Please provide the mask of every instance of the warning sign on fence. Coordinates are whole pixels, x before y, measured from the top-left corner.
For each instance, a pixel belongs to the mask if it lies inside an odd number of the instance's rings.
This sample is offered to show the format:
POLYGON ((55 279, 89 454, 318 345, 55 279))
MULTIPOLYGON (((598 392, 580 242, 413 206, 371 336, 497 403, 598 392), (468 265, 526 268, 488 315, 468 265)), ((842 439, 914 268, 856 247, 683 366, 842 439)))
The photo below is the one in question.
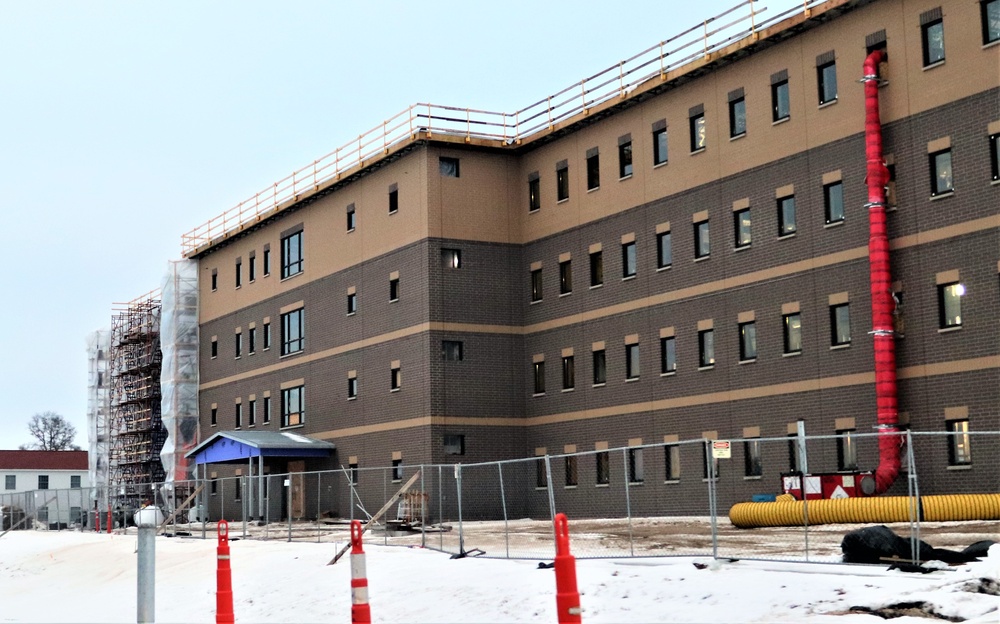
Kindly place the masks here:
POLYGON ((731 458, 731 442, 728 440, 716 440, 712 442, 712 454, 713 458, 731 458))

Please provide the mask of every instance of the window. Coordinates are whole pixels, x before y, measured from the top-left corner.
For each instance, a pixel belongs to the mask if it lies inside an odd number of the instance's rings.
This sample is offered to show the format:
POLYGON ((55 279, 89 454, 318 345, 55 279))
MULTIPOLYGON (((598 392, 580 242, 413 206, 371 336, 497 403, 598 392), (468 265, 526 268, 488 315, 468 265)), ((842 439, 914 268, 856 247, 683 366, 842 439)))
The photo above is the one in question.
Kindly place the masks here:
POLYGON ((739 323, 738 328, 740 339, 740 361, 752 361, 756 359, 757 355, 757 345, 755 323, 754 321, 739 323))
POLYGON ((777 199, 778 209, 779 237, 793 234, 797 231, 796 222, 796 208, 794 195, 777 199))
POLYGON ((210 494, 214 496, 215 495, 217 495, 218 491, 218 480, 216 479, 211 479, 210 482, 210 494))
POLYGON ((217 338, 213 338, 211 341, 210 354, 211 352, 211 358, 215 359, 218 355, 218 342, 217 338))
POLYGON ((799 313, 791 313, 783 315, 782 320, 783 324, 784 350, 784 354, 800 353, 802 349, 801 319, 799 313))
POLYGON ((253 427, 256 423, 256 400, 249 400, 248 419, 248 426, 253 427))
POLYGON ((461 268, 461 249, 442 248, 441 252, 442 254, 442 263, 444 268, 449 269, 457 269, 461 268))
POLYGON ((557 201, 567 200, 569 196, 568 162, 562 160, 557 166, 556 176, 557 178, 557 201))
POLYGON ((442 340, 442 353, 444 361, 462 361, 464 356, 463 349, 463 342, 450 340, 442 340))
POLYGON ((5 490, 16 490, 16 475, 5 475, 5 490))
POLYGON ((348 232, 354 231, 356 227, 356 210, 354 204, 347 205, 346 214, 346 228, 348 232))
POLYGON ((596 484, 601 485, 607 485, 610 481, 610 457, 608 451, 603 451, 596 453, 596 484))
POLYGON ((734 222, 735 246, 737 249, 750 246, 752 241, 751 220, 751 215, 749 207, 734 212, 734 222))
POLYGON ((710 256, 710 241, 709 222, 706 220, 694 224, 695 244, 695 259, 706 258, 710 256))
POLYGON ((271 399, 269 396, 264 398, 263 411, 263 424, 269 424, 271 419, 271 399))
MULTIPOLYGON (((790 118, 790 100, 789 85, 787 77, 772 83, 771 88, 772 110, 772 121, 777 122, 785 120, 790 118)), ((783 73, 787 76, 787 71, 783 73)))
POLYGON ((699 112, 689 118, 690 130, 690 147, 692 153, 700 151, 706 147, 706 124, 704 112, 699 112))
POLYGON ((297 386, 282 390, 282 427, 287 427, 296 426, 304 424, 305 415, 304 386, 297 386))
POLYGON ((281 239, 281 260, 282 264, 281 269, 281 275, 282 279, 301 273, 303 270, 303 251, 302 247, 303 237, 303 232, 299 231, 281 239))
POLYGON ((248 348, 249 354, 254 354, 256 349, 256 328, 254 327, 249 328, 248 343, 248 348))
POLYGON ((675 337, 671 336, 661 338, 660 342, 661 348, 661 374, 671 374, 676 372, 677 366, 675 337))
POLYGON ((542 268, 531 270, 531 301, 536 302, 541 301, 543 296, 543 291, 542 268))
POLYGON ((537 172, 533 177, 529 177, 529 187, 528 191, 529 197, 529 212, 540 210, 540 184, 537 172))
POLYGON ((235 420, 234 418, 235 424, 235 428, 238 429, 242 427, 242 403, 236 403, 235 406, 235 420))
POLYGON ((574 356, 566 356, 562 358, 562 390, 571 390, 575 388, 575 373, 574 356))
POLYGON ((986 45, 1000 40, 1000 0, 980 0, 983 44, 986 45))
POLYGON ((242 282, 242 263, 241 259, 237 259, 235 266, 235 287, 240 289, 242 282))
POLYGON ((676 444, 669 444, 664 446, 665 481, 679 481, 681 475, 680 452, 680 447, 676 444))
POLYGON ((668 139, 667 130, 665 122, 661 122, 663 126, 657 128, 654 124, 654 129, 652 133, 653 155, 653 162, 654 166, 665 164, 668 160, 668 139))
POLYGON ((546 488, 548 484, 546 465, 545 458, 537 458, 535 462, 536 472, 536 488, 546 488))
POLYGON ((572 271, 571 260, 567 260, 559 263, 560 281, 560 294, 567 294, 571 293, 573 288, 572 283, 572 271))
POLYGON ((936 196, 952 192, 954 191, 952 165, 951 150, 949 149, 929 154, 931 174, 931 195, 936 196))
MULTIPOLYGON (((945 57, 943 30, 943 20, 939 17, 921 24, 922 45, 923 55, 923 65, 926 67, 944 61, 945 57)), ((940 15, 940 9, 928 12, 940 15)), ((920 21, 924 22, 924 18, 920 21)))
POLYGON ((825 213, 825 223, 829 224, 841 222, 845 220, 843 193, 842 183, 840 181, 823 186, 825 213))
POLYGON ((356 485, 359 484, 360 478, 359 464, 355 461, 356 462, 349 463, 350 477, 351 483, 356 485))
MULTIPOLYGON (((588 151, 586 159, 587 185, 587 190, 593 190, 600 187, 599 155, 596 147, 588 151)), ((560 195, 560 199, 565 199, 568 195, 568 185, 566 195, 560 195)))
POLYGON ((235 358, 240 358, 242 354, 242 335, 239 331, 235 335, 235 358))
POLYGON ((578 458, 575 456, 565 456, 565 487, 574 487, 578 485, 578 458))
POLYGON ((738 90, 739 95, 729 101, 730 138, 740 137, 746 133, 746 112, 745 99, 743 95, 743 89, 738 90))
POLYGON ((840 429, 835 432, 838 437, 837 442, 837 452, 838 470, 842 471, 857 470, 858 467, 856 442, 853 437, 854 429, 840 429))
MULTIPOLYGON (((1000 134, 994 134, 989 137, 989 144, 991 167, 991 179, 994 181, 1000 180, 1000 134)), ((997 0, 997 4, 1000 5, 1000 0, 997 0)))
POLYGON ((603 285, 603 255, 602 251, 596 251, 589 254, 590 266, 590 286, 593 287, 603 285))
POLYGON ((358 381, 357 377, 348 377, 347 396, 348 399, 356 399, 358 395, 358 381))
POLYGON ((465 443, 464 434, 444 434, 443 439, 443 446, 444 454, 449 455, 465 455, 465 443))
POLYGON ((42 490, 47 490, 49 487, 49 475, 38 475, 37 483, 38 485, 37 489, 42 490))
POLYGON ((698 332, 699 340, 699 368, 713 367, 715 362, 714 347, 714 329, 703 330, 698 332))
POLYGON ((401 370, 400 365, 397 364, 391 367, 391 374, 390 391, 397 391, 401 389, 401 370))
POLYGON ((302 308, 281 315, 282 327, 282 340, 281 355, 286 355, 302 351, 304 347, 304 308, 302 308))
POLYGON ((545 364, 543 360, 539 362, 533 362, 533 389, 535 395, 540 395, 545 393, 545 364))
POLYGON ((266 350, 270 348, 271 342, 271 338, 270 323, 264 323, 263 326, 262 331, 263 349, 266 350))
POLYGON ((394 184, 389 187, 388 202, 389 205, 388 210, 389 214, 395 214, 399 208, 399 193, 397 184, 394 184))
POLYGON ((254 282, 256 275, 256 257, 253 255, 249 256, 248 274, 248 278, 250 282, 254 282))
POLYGON ((672 262, 672 254, 671 231, 666 231, 657 234, 657 268, 665 268, 671 266, 672 262))
POLYGON ((389 298, 390 302, 397 301, 400 295, 400 281, 398 277, 390 278, 389 285, 389 298))
MULTIPOLYGON (((971 437, 969 431, 969 423, 968 419, 960 419, 946 421, 946 429, 950 435, 949 438, 949 465, 968 465, 972 463, 971 456, 971 437)), ((45 489, 40 486, 39 489, 45 489)))
POLYGON ((631 344, 626 346, 625 350, 626 360, 626 380, 634 380, 639 378, 640 374, 639 344, 631 344))
POLYGON ((635 484, 644 482, 643 453, 643 448, 629 448, 627 452, 627 457, 629 472, 629 482, 635 484))
POLYGON ((211 277, 211 290, 216 292, 218 285, 218 275, 217 270, 213 269, 211 277))
POLYGON ((951 283, 938 286, 939 320, 939 327, 943 329, 962 326, 961 303, 961 298, 965 293, 965 288, 963 284, 959 283, 951 283))
POLYGON ((441 176, 448 177, 459 178, 460 176, 459 159, 451 157, 439 157, 439 168, 441 176))
POLYGON ((244 484, 242 476, 236 478, 235 483, 235 489, 234 500, 239 501, 241 500, 243 491, 244 484))
POLYGON ((831 60, 817 65, 818 94, 820 106, 837 100, 838 94, 836 68, 836 63, 833 59, 833 53, 831 52, 822 56, 829 56, 831 60))
POLYGON ((703 459, 702 463, 703 467, 703 478, 707 480, 710 479, 714 480, 718 479, 719 473, 719 459, 712 457, 711 444, 702 444, 702 449, 703 459))
POLYGON ((636 245, 634 241, 622 244, 622 262, 623 278, 635 277, 637 271, 637 266, 636 245))
POLYGON ((356 293, 347 293, 347 315, 354 315, 357 311, 357 297, 356 293))
POLYGON ((746 477, 758 477, 762 475, 762 465, 761 442, 759 439, 749 439, 744 441, 744 473, 746 477))
MULTIPOLYGON (((403 468, 401 459, 392 459, 392 482, 398 482, 402 481, 403 475, 403 468)), ((458 177, 457 175, 453 177, 458 177)), ((457 167, 457 160, 456 165, 457 167)))
POLYGON ((211 426, 216 426, 217 424, 218 411, 217 407, 212 407, 211 410, 210 422, 211 426))
POLYGON ((620 178, 630 177, 633 173, 632 150, 632 144, 630 136, 619 138, 618 156, 619 154, 619 174, 620 178))
POLYGON ((831 330, 831 342, 832 346, 838 346, 849 345, 851 341, 850 318, 849 303, 844 303, 830 306, 831 330))
POLYGON ((606 356, 604 348, 602 349, 593 351, 593 385, 604 385, 606 382, 606 356))
POLYGON ((267 276, 271 273, 270 265, 270 250, 269 246, 265 246, 263 253, 262 266, 263 274, 267 276))

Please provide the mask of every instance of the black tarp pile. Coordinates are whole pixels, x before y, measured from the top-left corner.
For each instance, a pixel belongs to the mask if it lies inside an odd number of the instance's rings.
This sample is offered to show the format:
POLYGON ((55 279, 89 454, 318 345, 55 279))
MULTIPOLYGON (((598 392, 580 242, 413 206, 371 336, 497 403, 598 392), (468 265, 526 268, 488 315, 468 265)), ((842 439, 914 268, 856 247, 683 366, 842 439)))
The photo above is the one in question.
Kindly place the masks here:
MULTIPOLYGON (((883 524, 855 530, 846 534, 842 541, 843 561, 849 563, 883 564, 895 560, 909 561, 913 559, 910 540, 896 534, 883 524)), ((918 562, 939 561, 949 564, 960 564, 976 561, 986 556, 989 549, 995 542, 988 540, 979 541, 960 551, 936 548, 921 540, 918 545, 917 558, 918 562)))

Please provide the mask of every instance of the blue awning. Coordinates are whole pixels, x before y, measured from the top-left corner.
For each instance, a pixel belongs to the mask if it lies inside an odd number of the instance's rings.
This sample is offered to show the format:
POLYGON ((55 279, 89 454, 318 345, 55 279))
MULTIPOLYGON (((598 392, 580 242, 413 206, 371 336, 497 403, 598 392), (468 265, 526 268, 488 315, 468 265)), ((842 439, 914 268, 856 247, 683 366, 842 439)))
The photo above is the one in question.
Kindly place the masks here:
POLYGON ((229 431, 216 433, 187 453, 185 457, 192 459, 196 465, 239 462, 255 457, 296 458, 319 457, 328 457, 335 448, 334 444, 294 433, 257 431, 251 432, 229 431))

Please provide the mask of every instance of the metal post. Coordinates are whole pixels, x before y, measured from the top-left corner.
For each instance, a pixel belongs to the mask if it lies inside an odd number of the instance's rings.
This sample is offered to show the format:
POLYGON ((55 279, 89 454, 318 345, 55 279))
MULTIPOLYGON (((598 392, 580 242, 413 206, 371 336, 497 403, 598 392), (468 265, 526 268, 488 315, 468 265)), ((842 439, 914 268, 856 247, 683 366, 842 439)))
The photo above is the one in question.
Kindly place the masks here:
POLYGON ((808 497, 806 480, 808 472, 808 466, 807 449, 805 433, 805 421, 800 418, 797 422, 797 435, 801 466, 801 488, 803 499, 805 560, 809 562, 808 505, 808 497))
MULTIPOLYGON (((265 508, 265 540, 269 539, 270 515, 271 504, 268 504, 265 508)), ((268 478, 268 491, 273 493, 273 486, 271 486, 269 481, 271 474, 266 478, 268 478)))
POLYGON ((322 472, 317 472, 317 506, 316 508, 317 512, 316 516, 317 534, 317 542, 321 542, 321 503, 322 493, 321 484, 322 472))
POLYGON ((547 490, 550 512, 550 519, 554 524, 555 512, 555 508, 554 491, 552 485, 552 478, 550 457, 547 453, 544 457, 544 462, 546 473, 546 480, 547 490))
POLYGON ((424 466, 422 463, 420 467, 421 497, 421 547, 426 548, 426 506, 425 501, 427 500, 424 476, 425 472, 424 466))
POLYGON ((911 549, 912 563, 916 565, 919 561, 920 525, 921 520, 920 513, 920 501, 919 486, 912 443, 912 437, 911 433, 908 429, 906 433, 907 441, 908 487, 910 491, 911 537, 911 549))
MULTIPOLYGON (((202 504, 200 512, 202 527, 202 540, 207 539, 207 522, 208 510, 210 502, 209 497, 209 493, 207 489, 210 485, 208 481, 208 472, 207 470, 208 464, 202 464, 202 485, 204 486, 201 491, 201 496, 202 504)), ((197 467, 194 472, 197 476, 197 467)))
POLYGON ((56 519, 57 531, 61 531, 61 509, 59 499, 60 490, 57 490, 55 498, 56 508, 56 519))
POLYGON ((254 459, 252 456, 248 458, 248 471, 245 491, 246 495, 243 497, 247 500, 246 509, 252 520, 255 505, 254 478, 254 459))
POLYGON ((292 537, 292 474, 289 472, 285 483, 287 488, 287 509, 288 535, 287 541, 291 543, 292 537))
POLYGON ((137 589, 137 623, 142 624, 155 622, 155 544, 156 526, 155 522, 143 522, 141 516, 138 530, 137 589))
POLYGON ((225 484, 227 480, 226 478, 220 479, 221 485, 220 498, 221 496, 220 515, 220 521, 226 519, 225 508, 225 504, 226 500, 225 495, 225 484))
POLYGON ((456 482, 458 511, 459 533, 459 553, 464 553, 464 540, 463 525, 462 502, 462 488, 461 481, 462 477, 461 472, 461 463, 455 465, 454 470, 454 474, 456 482))
POLYGON ((507 511, 503 480, 502 467, 502 463, 498 462, 497 464, 499 476, 501 499, 504 521, 504 526, 505 530, 504 532, 506 557, 510 559, 509 546, 509 532, 507 511))
POLYGON ((257 482, 258 488, 258 520, 263 519, 264 515, 265 493, 265 482, 264 484, 265 475, 263 455, 258 455, 258 478, 257 482))
POLYGON ((633 536, 631 520, 630 497, 630 486, 631 476, 628 463, 628 449, 623 449, 623 463, 624 471, 623 471, 625 486, 625 491, 627 518, 627 523, 629 536, 630 556, 634 556, 634 551, 633 536))
POLYGON ((237 477, 239 480, 239 486, 242 521, 242 528, 243 532, 242 537, 246 540, 247 534, 247 514, 248 510, 247 505, 247 481, 246 476, 242 475, 237 477))
POLYGON ((711 449, 711 440, 703 439, 703 452, 705 457, 709 504, 710 524, 712 540, 712 554, 713 558, 718 558, 718 534, 716 489, 714 475, 715 477, 714 459, 711 449))
MULTIPOLYGON (((389 496, 387 490, 387 469, 382 468, 383 480, 383 495, 382 500, 388 500, 389 496)), ((383 545, 387 545, 388 531, 388 524, 386 523, 385 529, 387 529, 383 531, 383 545)))
MULTIPOLYGON (((443 523, 444 518, 443 511, 443 506, 442 493, 443 487, 442 466, 438 464, 438 489, 439 511, 439 523, 443 523)), ((438 532, 439 536, 439 546, 440 550, 444 551, 443 538, 444 530, 438 532)))

